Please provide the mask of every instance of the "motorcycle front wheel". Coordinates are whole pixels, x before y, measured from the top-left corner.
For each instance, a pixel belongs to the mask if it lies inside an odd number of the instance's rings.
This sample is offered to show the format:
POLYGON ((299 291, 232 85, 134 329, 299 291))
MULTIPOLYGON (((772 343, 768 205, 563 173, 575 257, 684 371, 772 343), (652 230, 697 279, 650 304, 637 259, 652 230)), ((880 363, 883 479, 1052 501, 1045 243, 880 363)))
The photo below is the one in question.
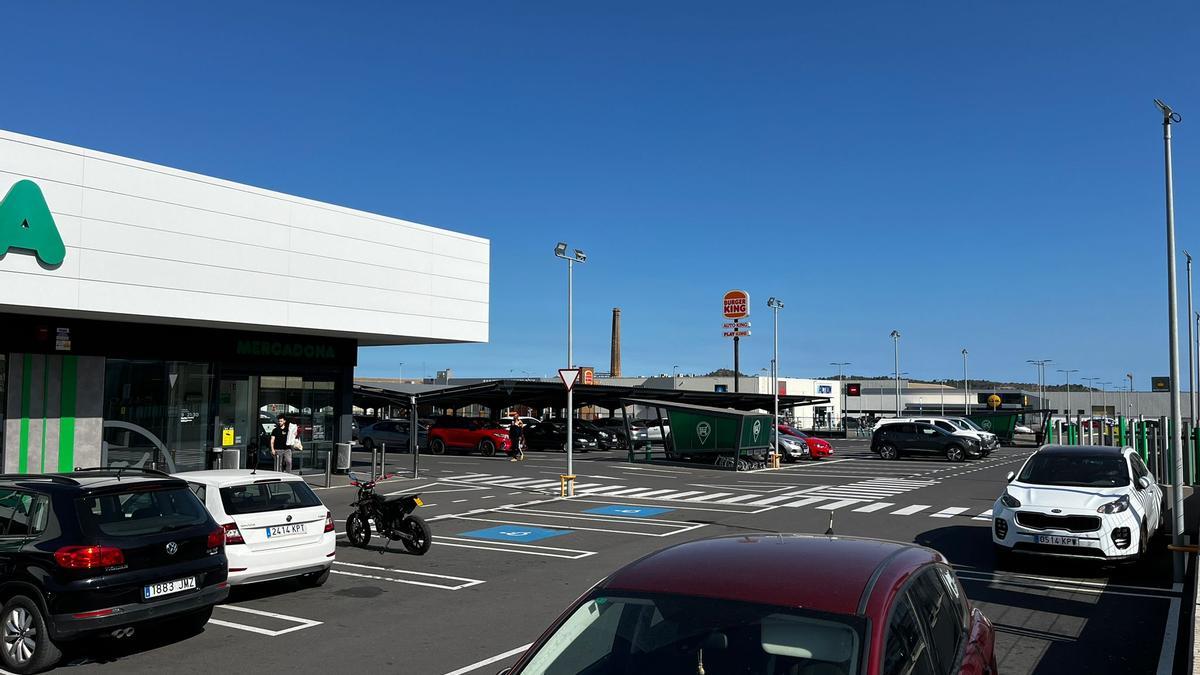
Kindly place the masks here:
POLYGON ((408 536, 402 540, 405 548, 411 553, 418 555, 423 555, 430 549, 432 540, 431 531, 426 522, 418 516, 409 516, 404 523, 404 527, 408 536))
POLYGON ((349 516, 346 522, 346 533, 348 541, 353 545, 362 548, 369 546, 371 535, 369 522, 362 517, 361 513, 356 511, 349 516))

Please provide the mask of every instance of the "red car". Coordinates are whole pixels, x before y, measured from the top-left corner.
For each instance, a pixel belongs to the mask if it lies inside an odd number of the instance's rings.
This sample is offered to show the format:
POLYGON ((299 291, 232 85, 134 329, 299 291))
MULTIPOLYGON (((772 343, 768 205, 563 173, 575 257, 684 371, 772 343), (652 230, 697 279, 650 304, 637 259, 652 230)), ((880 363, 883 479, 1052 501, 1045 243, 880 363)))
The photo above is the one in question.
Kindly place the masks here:
POLYGON ((444 455, 447 449, 471 452, 476 451, 487 458, 493 456, 498 452, 508 452, 512 446, 508 432, 498 422, 482 418, 473 418, 453 416, 443 416, 435 419, 427 432, 428 444, 431 454, 444 455))
POLYGON ((786 424, 779 424, 777 430, 781 433, 786 434, 805 441, 809 451, 809 457, 812 459, 819 459, 823 457, 828 457, 833 455, 833 449, 830 443, 826 440, 811 436, 793 428, 786 424))
POLYGON ((996 673, 993 625, 968 600, 950 565, 938 551, 910 544, 869 539, 828 536, 756 534, 700 540, 673 546, 633 562, 602 581, 578 600, 506 672, 512 675, 653 673, 659 675, 742 673, 760 675, 913 675, 934 673, 982 675, 996 673))

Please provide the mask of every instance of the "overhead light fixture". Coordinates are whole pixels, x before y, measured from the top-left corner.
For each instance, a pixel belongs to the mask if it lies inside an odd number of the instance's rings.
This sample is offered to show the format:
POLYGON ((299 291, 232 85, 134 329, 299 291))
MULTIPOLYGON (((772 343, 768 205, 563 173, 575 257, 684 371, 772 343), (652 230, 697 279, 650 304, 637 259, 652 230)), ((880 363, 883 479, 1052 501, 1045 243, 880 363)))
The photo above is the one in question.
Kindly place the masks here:
POLYGON ((567 249, 567 244, 564 242, 559 242, 555 247, 554 251, 556 256, 560 257, 564 257, 567 249))
POLYGON ((574 249, 574 255, 576 260, 580 262, 585 262, 587 257, 585 253, 579 249, 574 249))

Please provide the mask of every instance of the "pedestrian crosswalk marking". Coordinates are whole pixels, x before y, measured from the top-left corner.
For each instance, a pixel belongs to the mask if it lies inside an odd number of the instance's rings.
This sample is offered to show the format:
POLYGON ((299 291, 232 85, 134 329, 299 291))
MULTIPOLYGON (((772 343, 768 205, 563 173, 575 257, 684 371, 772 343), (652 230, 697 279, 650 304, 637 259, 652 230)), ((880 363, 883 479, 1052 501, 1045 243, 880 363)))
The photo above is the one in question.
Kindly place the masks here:
POLYGON ((748 505, 759 506, 764 506, 791 499, 795 499, 796 495, 790 494, 771 497, 752 502, 748 505))
POLYGON ((855 512, 869 513, 881 510, 896 505, 888 502, 876 502, 854 509, 855 512))
POLYGON ((930 508, 930 505, 913 505, 911 506, 905 507, 892 512, 892 515, 911 515, 930 508))
POLYGON ((850 499, 845 499, 839 500, 826 504, 822 504, 815 507, 818 509, 825 510, 835 510, 850 505, 859 503, 864 500, 850 499))
POLYGON ((763 495, 755 494, 743 494, 745 495, 740 495, 726 499, 719 500, 717 503, 726 504, 731 504, 741 502, 750 499, 761 497, 763 495))
POLYGON ((930 517, 939 518, 950 518, 960 514, 969 510, 968 507, 950 507, 930 515, 930 517))
POLYGON ((710 493, 688 499, 688 501, 695 502, 702 502, 712 500, 721 497, 728 497, 733 495, 735 493, 722 493, 710 493))
POLYGON ((990 508, 973 517, 972 520, 976 520, 989 521, 992 519, 993 513, 992 509, 990 508))

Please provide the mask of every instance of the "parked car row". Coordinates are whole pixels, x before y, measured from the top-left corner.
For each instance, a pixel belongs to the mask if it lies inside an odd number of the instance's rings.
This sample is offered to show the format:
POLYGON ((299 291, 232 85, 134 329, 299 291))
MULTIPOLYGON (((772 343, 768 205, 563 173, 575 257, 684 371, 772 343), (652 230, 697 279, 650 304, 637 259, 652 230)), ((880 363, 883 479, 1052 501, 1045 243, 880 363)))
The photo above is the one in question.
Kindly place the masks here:
POLYGON ((994 434, 984 430, 968 418, 939 416, 919 416, 917 417, 907 417, 887 418, 878 421, 875 426, 876 431, 884 425, 902 423, 918 423, 932 425, 952 435, 975 439, 979 445, 981 455, 986 456, 999 447, 999 438, 994 434))
POLYGON ((183 635, 198 632, 210 619, 214 606, 228 597, 230 585, 299 576, 312 586, 324 584, 336 553, 333 517, 300 476, 263 471, 256 474, 243 470, 203 471, 172 476, 155 470, 128 468, 78 469, 73 473, 0 475, 0 538, 4 541, 0 567, 0 664, 6 673, 36 673, 55 666, 66 643, 94 637, 127 638, 150 626, 155 633, 177 631, 183 635))

